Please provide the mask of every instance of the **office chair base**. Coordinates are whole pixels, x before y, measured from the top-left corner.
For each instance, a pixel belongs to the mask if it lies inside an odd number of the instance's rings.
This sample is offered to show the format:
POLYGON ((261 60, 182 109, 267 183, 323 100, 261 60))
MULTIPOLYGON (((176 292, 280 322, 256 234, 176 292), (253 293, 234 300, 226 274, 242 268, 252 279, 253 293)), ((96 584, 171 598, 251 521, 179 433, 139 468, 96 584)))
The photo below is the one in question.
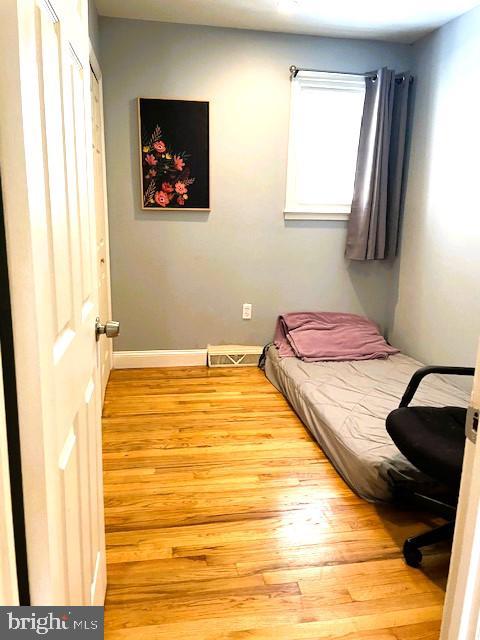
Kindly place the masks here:
POLYGON ((421 564, 423 556, 420 547, 429 546, 444 540, 452 541, 455 525, 455 521, 452 521, 425 533, 410 538, 405 541, 403 548, 403 553, 406 564, 417 569, 421 564))
POLYGON ((411 567, 416 568, 420 567, 423 557, 422 553, 414 543, 409 540, 405 540, 403 548, 403 553, 406 564, 411 567))

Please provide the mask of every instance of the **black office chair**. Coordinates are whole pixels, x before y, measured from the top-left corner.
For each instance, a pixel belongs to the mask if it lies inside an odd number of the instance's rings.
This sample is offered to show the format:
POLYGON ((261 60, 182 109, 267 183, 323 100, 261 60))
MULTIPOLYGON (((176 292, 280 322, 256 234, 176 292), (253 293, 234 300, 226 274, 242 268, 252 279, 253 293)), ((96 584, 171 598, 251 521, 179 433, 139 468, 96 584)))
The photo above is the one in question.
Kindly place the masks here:
POLYGON ((455 523, 455 516, 461 477, 465 444, 465 428, 467 409, 449 406, 443 407, 408 406, 414 395, 422 379, 429 374, 474 375, 475 369, 470 367, 426 366, 415 372, 409 383, 398 408, 389 414, 386 421, 387 431, 398 448, 407 459, 420 470, 441 484, 441 498, 419 494, 413 490, 397 487, 397 498, 415 505, 429 508, 449 521, 445 524, 427 532, 408 539, 404 542, 403 552, 407 565, 418 568, 422 560, 421 547, 428 546, 444 540, 452 540, 455 523))

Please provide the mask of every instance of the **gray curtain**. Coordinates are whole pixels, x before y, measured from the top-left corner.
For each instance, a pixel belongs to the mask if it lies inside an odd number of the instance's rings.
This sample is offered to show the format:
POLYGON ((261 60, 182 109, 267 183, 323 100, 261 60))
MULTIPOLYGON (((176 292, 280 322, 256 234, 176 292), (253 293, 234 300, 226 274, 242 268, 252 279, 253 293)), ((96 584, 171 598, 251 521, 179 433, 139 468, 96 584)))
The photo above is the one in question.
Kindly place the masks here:
POLYGON ((407 73, 396 75, 391 69, 383 68, 366 78, 366 94, 361 128, 352 207, 347 229, 346 257, 353 260, 379 260, 395 256, 398 248, 400 220, 404 193, 405 157, 411 76, 407 73))

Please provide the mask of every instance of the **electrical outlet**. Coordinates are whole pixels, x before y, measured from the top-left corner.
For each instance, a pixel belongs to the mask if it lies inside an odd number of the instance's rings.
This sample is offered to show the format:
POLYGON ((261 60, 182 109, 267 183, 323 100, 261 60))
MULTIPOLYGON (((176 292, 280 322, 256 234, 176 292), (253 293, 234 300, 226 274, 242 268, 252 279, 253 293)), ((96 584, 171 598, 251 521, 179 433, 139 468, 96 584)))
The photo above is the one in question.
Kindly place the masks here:
POLYGON ((252 317, 252 304, 248 303, 243 303, 242 319, 246 320, 250 320, 252 317))

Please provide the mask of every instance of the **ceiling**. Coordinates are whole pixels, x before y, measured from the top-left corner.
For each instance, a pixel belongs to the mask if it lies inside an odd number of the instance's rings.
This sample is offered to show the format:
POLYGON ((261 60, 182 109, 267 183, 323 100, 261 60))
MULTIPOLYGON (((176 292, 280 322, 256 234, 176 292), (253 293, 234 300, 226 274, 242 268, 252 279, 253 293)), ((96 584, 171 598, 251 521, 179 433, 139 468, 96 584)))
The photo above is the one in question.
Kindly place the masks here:
POLYGON ((105 16, 179 23, 216 26, 290 33, 339 37, 367 38, 410 43, 465 12, 480 4, 479 0, 260 0, 95 0, 99 14, 105 16))

